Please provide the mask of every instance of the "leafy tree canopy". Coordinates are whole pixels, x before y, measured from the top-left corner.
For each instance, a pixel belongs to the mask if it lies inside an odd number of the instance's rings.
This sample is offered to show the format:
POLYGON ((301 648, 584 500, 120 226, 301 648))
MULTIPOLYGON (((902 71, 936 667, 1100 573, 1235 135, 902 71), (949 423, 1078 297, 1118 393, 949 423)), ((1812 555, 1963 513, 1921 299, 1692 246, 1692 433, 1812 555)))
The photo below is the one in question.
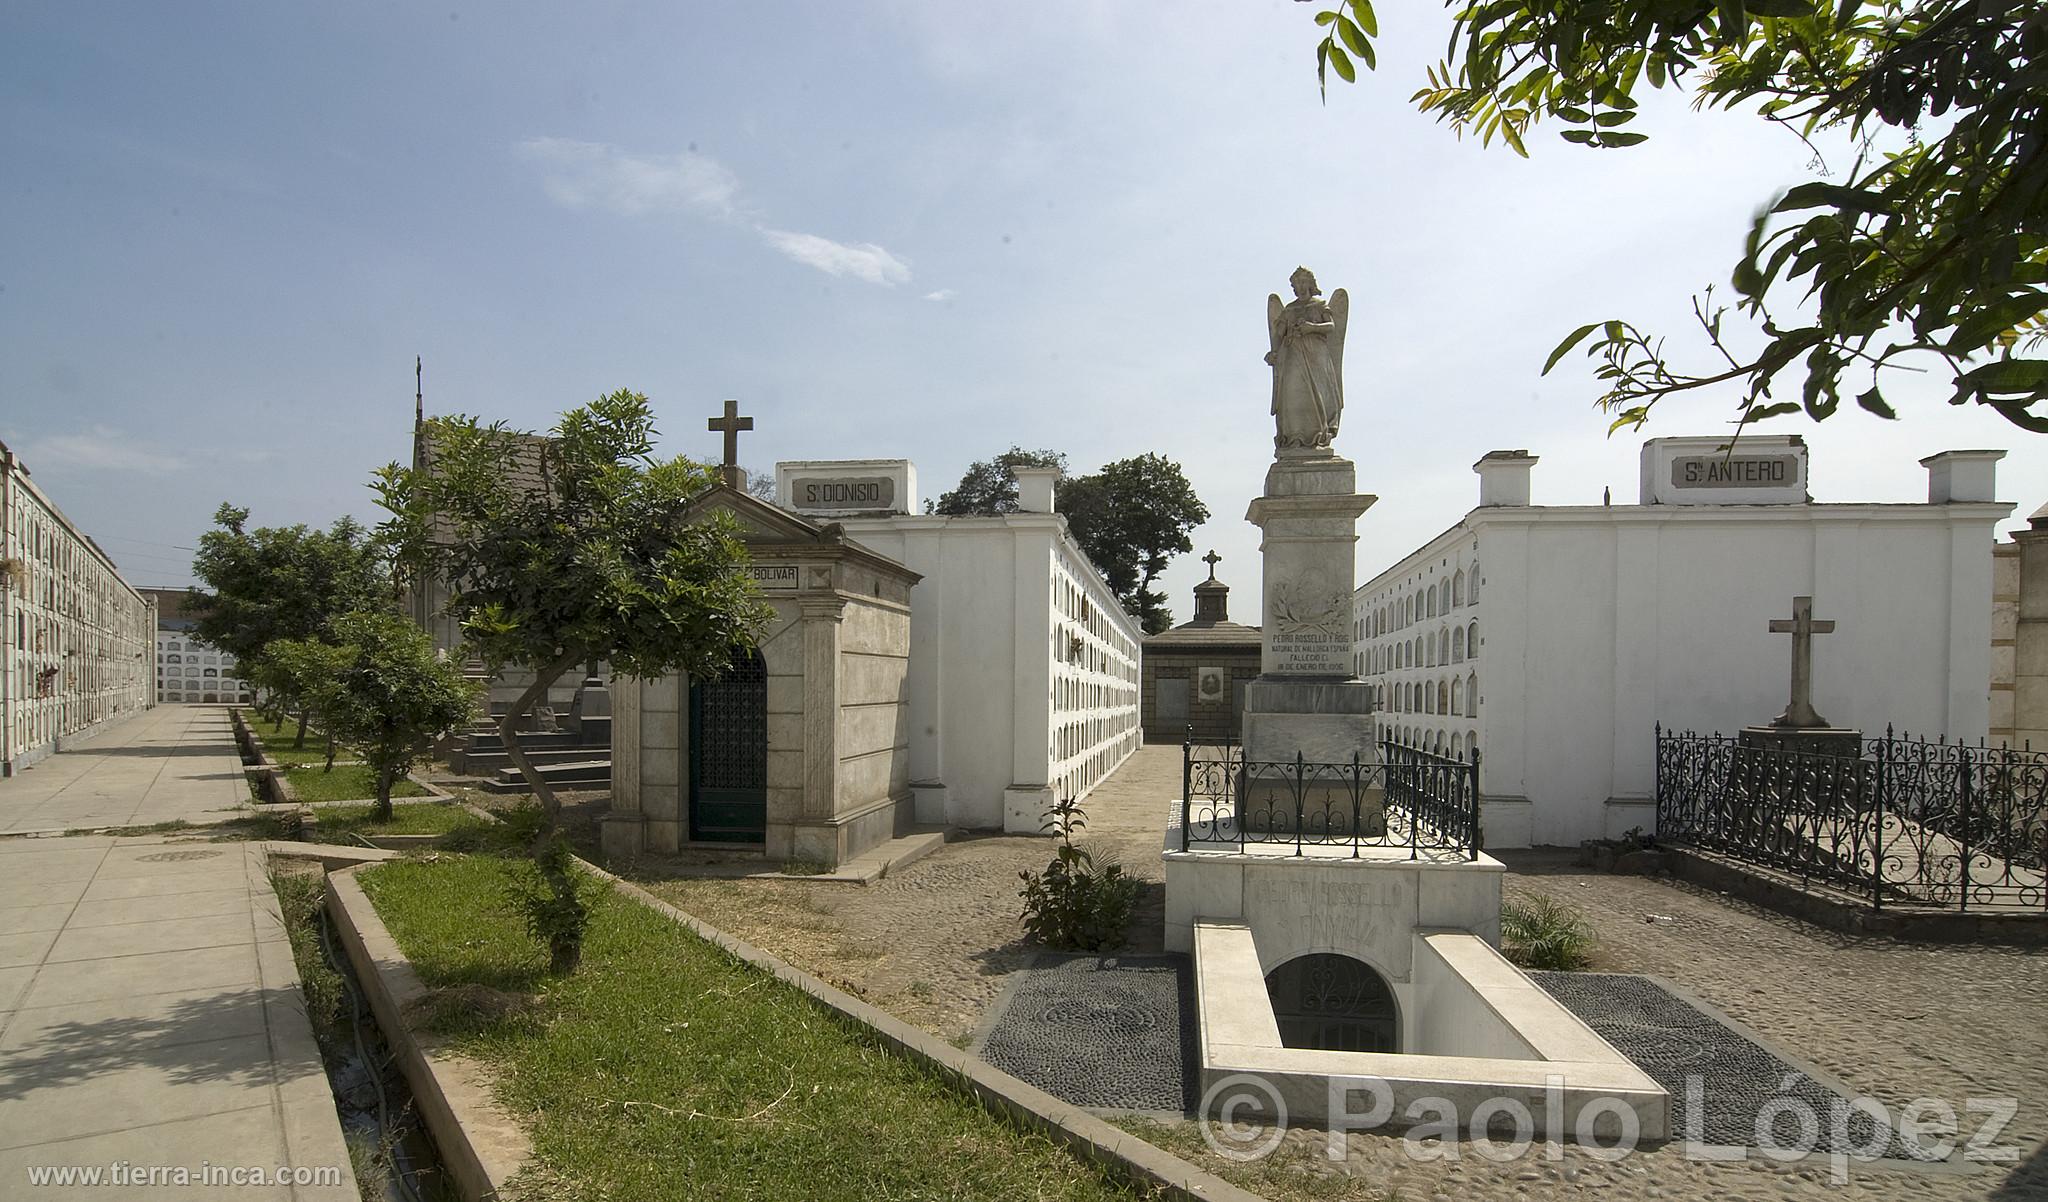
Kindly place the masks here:
POLYGON ((1209 515, 1176 463, 1154 453, 1108 463, 1097 474, 1066 477, 1067 456, 1051 450, 1030 451, 1013 446, 1008 452, 971 465, 956 488, 943 494, 929 512, 952 515, 995 515, 1018 512, 1018 490, 1012 470, 1017 467, 1051 467, 1063 472, 1054 493, 1058 510, 1067 517, 1071 533, 1127 611, 1138 617, 1147 634, 1168 628, 1172 618, 1162 595, 1149 588, 1173 555, 1193 549, 1188 534, 1209 515))
MULTIPOLYGON (((1542 118, 1557 120, 1565 142, 1617 150, 1646 140, 1634 123, 1639 88, 1691 85, 1699 107, 1746 108, 1807 138, 1824 131, 1847 135, 1856 157, 1826 178, 1799 183, 1760 209, 1730 278, 1738 324, 1708 289, 1693 307, 1718 362, 1681 367, 1666 356, 1663 340, 1621 319, 1589 323, 1563 339, 1544 371, 1581 343, 1599 364, 1600 404, 1622 426, 1639 427, 1664 397, 1723 384, 1739 389, 1742 422, 1799 412, 1824 420, 1847 394, 1869 413, 1895 416, 1885 392, 1899 370, 1933 370, 1954 381, 1950 404, 1983 404, 2028 431, 2048 433, 2048 360, 2036 355, 2048 331, 2048 9, 2035 0, 1935 0, 1873 4, 1811 0, 1512 0, 1486 4, 1456 0, 1448 55, 1413 98, 1423 111, 1526 155, 1529 130, 1542 118), (1788 371, 1798 399, 1780 397, 1788 371)), ((1357 64, 1374 67, 1377 21, 1370 0, 1348 0, 1315 16, 1326 32, 1317 49, 1318 79, 1355 80, 1357 64)))
POLYGON ((392 593, 386 555, 357 521, 344 516, 323 532, 303 526, 246 528, 250 510, 223 504, 214 515, 218 528, 201 535, 193 569, 210 591, 193 589, 188 604, 195 617, 194 636, 241 660, 256 661, 269 643, 282 639, 332 641, 330 623, 341 614, 389 604, 392 593))
POLYGON ((1019 512, 1018 487, 1012 470, 1019 467, 1053 468, 1065 474, 1067 465, 1065 454, 1048 450, 1031 451, 1014 446, 990 460, 973 462, 954 489, 941 494, 935 505, 929 505, 927 511, 948 516, 1009 514, 1019 512))
POLYGON ((602 659, 624 676, 716 675, 728 668, 733 647, 751 645, 772 615, 745 569, 748 554, 727 514, 690 518, 689 504, 718 480, 713 469, 687 459, 653 456, 654 421, 646 396, 622 389, 566 413, 545 440, 466 417, 437 418, 429 425, 430 461, 422 471, 393 463, 377 473, 374 485, 391 516, 380 528, 415 579, 426 573, 450 583, 450 607, 474 649, 494 668, 517 664, 532 668, 536 679, 500 721, 509 753, 552 821, 558 810, 554 794, 526 761, 513 735, 518 722, 566 669, 602 659))
POLYGON ((1189 532, 1208 518, 1208 512, 1176 463, 1154 452, 1106 464, 1098 473, 1062 481, 1057 491, 1057 506, 1066 515, 1075 539, 1099 568, 1125 608, 1139 618, 1146 634, 1158 633, 1171 626, 1171 613, 1163 595, 1150 587, 1173 555, 1192 550, 1189 532))

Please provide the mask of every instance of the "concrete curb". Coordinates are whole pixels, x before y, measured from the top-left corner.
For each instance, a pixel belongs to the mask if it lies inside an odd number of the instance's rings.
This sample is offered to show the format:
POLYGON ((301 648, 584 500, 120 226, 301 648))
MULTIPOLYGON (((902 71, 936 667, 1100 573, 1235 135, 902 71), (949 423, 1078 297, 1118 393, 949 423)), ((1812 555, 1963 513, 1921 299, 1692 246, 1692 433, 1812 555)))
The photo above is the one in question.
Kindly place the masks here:
POLYGON ((1071 1105, 821 981, 773 955, 722 932, 631 883, 579 858, 578 864, 618 892, 670 918, 739 959, 808 994, 852 1023, 869 1029, 889 1049, 941 1071, 992 1111, 1050 1137, 1075 1153, 1136 1184, 1159 1189, 1165 1197, 1200 1202, 1265 1202, 1262 1198, 1102 1120, 1081 1107, 1071 1105))
MULTIPOLYGON (((349 868, 329 872, 326 907, 385 1038, 390 1045, 457 1193, 467 1202, 485 1202, 503 1197, 508 1182, 532 1159, 532 1144, 524 1129, 495 1101, 482 1065, 446 1051, 436 1037, 413 1030, 404 1016, 428 991, 387 930, 349 868)), ((392 859, 396 854, 360 849, 350 854, 392 859)))
POLYGON ((1805 889, 1795 877, 1689 847, 1666 847, 1674 875, 1681 880, 1733 896, 1787 916, 1853 936, 1936 943, 1980 943, 2029 947, 2048 946, 2048 911, 1936 911, 1898 902, 1880 911, 1872 909, 1867 901, 1821 888, 1805 889))

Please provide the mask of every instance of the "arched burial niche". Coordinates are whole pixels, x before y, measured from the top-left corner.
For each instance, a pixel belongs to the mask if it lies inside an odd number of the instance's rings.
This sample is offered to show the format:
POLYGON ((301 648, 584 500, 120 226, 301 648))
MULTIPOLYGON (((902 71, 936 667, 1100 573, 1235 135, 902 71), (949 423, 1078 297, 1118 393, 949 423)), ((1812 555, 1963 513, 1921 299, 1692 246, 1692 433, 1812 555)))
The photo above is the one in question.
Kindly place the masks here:
POLYGON ((1392 990, 1383 977, 1365 962, 1341 954, 1312 953, 1284 962, 1266 976, 1267 988, 1284 1047, 1322 1050, 1391 1053, 1399 1051, 1398 1013, 1392 990))

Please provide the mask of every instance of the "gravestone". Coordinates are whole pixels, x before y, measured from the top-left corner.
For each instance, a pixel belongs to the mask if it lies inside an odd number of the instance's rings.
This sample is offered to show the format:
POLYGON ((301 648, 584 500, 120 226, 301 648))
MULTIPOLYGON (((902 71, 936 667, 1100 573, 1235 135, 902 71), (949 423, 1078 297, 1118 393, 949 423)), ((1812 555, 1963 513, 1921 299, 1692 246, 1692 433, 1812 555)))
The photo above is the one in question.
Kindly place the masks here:
POLYGON ((1788 633, 1793 635, 1790 674, 1790 699, 1785 710, 1768 725, 1744 728, 1739 735, 1739 743, 1746 747, 1853 758, 1861 754, 1861 734, 1857 730, 1832 727, 1815 709, 1812 703, 1812 640, 1815 635, 1833 633, 1834 621, 1813 618, 1811 596, 1794 597, 1792 619, 1771 619, 1768 629, 1773 633, 1788 633))

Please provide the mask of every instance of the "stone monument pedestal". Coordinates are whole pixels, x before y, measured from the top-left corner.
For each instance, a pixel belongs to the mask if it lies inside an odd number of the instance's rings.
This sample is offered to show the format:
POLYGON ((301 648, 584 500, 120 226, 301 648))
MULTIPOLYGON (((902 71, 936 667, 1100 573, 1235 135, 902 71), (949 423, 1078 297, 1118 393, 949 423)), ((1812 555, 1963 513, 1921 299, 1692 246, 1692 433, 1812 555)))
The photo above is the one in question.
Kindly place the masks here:
POLYGON ((1770 725, 1745 727, 1738 734, 1738 745, 1746 748, 1857 759, 1861 753, 1862 736, 1859 730, 1828 727, 1808 728, 1770 725))
POLYGON ((1354 755, 1367 764, 1374 758, 1371 688, 1353 675, 1352 605, 1356 520, 1377 498, 1355 493, 1355 465, 1325 448, 1283 449, 1266 477, 1266 494, 1252 501, 1246 518, 1263 530, 1264 579, 1261 675, 1246 685, 1242 733, 1243 754, 1248 761, 1349 763, 1354 755))

